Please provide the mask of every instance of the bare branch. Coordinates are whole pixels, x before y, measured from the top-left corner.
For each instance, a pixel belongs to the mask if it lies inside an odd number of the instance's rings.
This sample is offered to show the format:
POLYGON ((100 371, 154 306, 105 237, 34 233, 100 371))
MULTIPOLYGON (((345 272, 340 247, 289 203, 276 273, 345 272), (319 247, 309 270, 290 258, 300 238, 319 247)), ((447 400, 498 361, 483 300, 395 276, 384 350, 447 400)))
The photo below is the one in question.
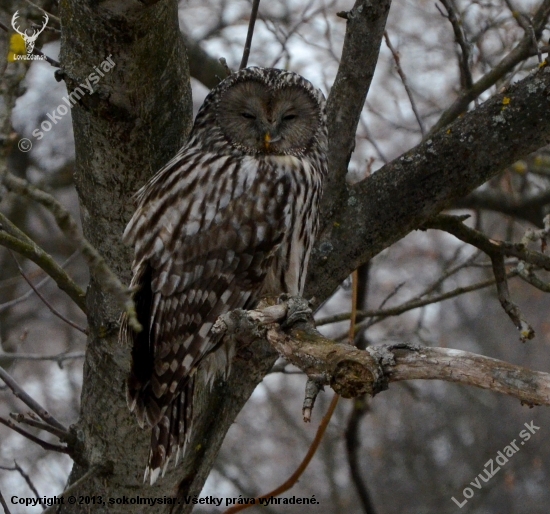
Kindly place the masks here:
MULTIPOLYGON (((469 90, 463 91, 457 100, 447 109, 444 112, 438 121, 430 130, 427 137, 430 136, 453 121, 461 114, 467 110, 468 104, 489 88, 521 62, 531 55, 533 46, 533 39, 531 33, 527 32, 515 48, 505 57, 489 72, 476 82, 472 86, 469 90)), ((550 14, 550 0, 543 0, 533 18, 532 25, 536 39, 540 38, 543 29, 550 14)))
POLYGON ((491 240, 479 231, 470 228, 462 223, 462 219, 455 216, 439 215, 434 220, 427 223, 425 227, 445 230, 465 242, 475 246, 484 252, 490 257, 497 287, 498 298, 503 308, 521 334, 519 339, 523 342, 535 336, 534 330, 526 321, 519 308, 510 298, 507 282, 507 276, 504 261, 504 256, 513 255, 531 263, 544 264, 550 269, 550 258, 541 253, 526 249, 524 244, 516 244, 491 240))
MULTIPOLYGON (((278 496, 293 487, 298 481, 316 452, 323 437, 329 422, 339 400, 339 396, 335 394, 332 399, 328 409, 319 426, 314 439, 306 455, 294 473, 280 486, 270 492, 256 498, 256 502, 265 499, 278 496)), ((237 505, 226 510, 223 514, 234 514, 252 506, 254 504, 245 504, 243 505, 237 505)))
POLYGON ((49 424, 41 422, 36 419, 32 419, 32 413, 27 414, 28 417, 21 413, 10 413, 10 417, 15 421, 19 423, 23 423, 27 425, 38 429, 43 430, 56 436, 61 440, 65 440, 69 434, 67 432, 59 430, 58 428, 54 427, 49 424))
POLYGON ((86 312, 85 293, 54 260, 52 256, 47 253, 14 225, 0 212, 0 245, 4 246, 9 249, 33 261, 49 275, 56 283, 61 290, 65 291, 68 295, 85 314, 86 312))
POLYGON ((13 258, 20 273, 29 286, 48 308, 53 314, 66 323, 86 335, 88 332, 87 330, 79 326, 75 323, 64 316, 48 302, 42 294, 38 290, 24 272, 14 254, 10 251, 13 258))
MULTIPOLYGON (((495 284, 495 279, 493 278, 468 286, 455 288, 449 292, 423 299, 413 299, 395 307, 384 309, 379 309, 367 311, 358 311, 357 315, 358 319, 371 318, 385 319, 386 317, 397 316, 408 311, 436 303, 474 291, 488 287, 495 284)), ((315 325, 321 326, 350 319, 350 313, 344 313, 317 319, 315 325)), ((513 270, 507 273, 507 278, 511 278, 519 274, 518 270, 513 270)))
POLYGON ((499 241, 487 238, 484 234, 463 224, 459 217, 447 215, 440 215, 427 222, 424 227, 442 230, 452 234, 459 239, 478 248, 488 255, 496 254, 504 256, 513 256, 544 269, 550 272, 550 257, 539 252, 527 249, 523 243, 513 243, 505 241, 499 241))
POLYGON ((545 212, 545 206, 550 203, 550 191, 544 190, 539 193, 527 196, 527 195, 517 198, 499 191, 481 190, 483 191, 476 191, 454 203, 454 207, 461 208, 476 209, 485 209, 494 211, 528 221, 534 225, 539 227, 543 226, 543 219, 545 212))
POLYGON ((10 467, 0 466, 0 470, 1 469, 8 471, 17 471, 25 481, 37 499, 41 497, 29 476, 19 465, 14 459, 14 467, 10 467))
POLYGON ((28 432, 20 428, 11 420, 4 419, 3 417, 0 417, 0 423, 10 428, 16 432, 42 447, 44 449, 48 451, 53 451, 61 453, 69 453, 67 446, 61 446, 49 443, 38 438, 34 436, 28 432))
MULTIPOLYGON (((518 159, 546 145, 550 135, 550 126, 546 121, 550 116, 550 104, 546 96, 550 90, 550 67, 538 70, 525 79, 510 86, 505 94, 494 95, 473 112, 466 113, 446 130, 439 132, 383 167, 366 180, 345 188, 336 204, 337 210, 322 212, 321 216, 326 224, 317 239, 309 269, 305 297, 313 296, 322 301, 357 267, 469 193, 518 159), (522 133, 521 144, 516 144, 518 131, 522 133)), ((506 253, 523 259, 515 247, 506 253)), ((550 263, 549 257, 540 258, 550 263)), ((541 268, 539 262, 531 261, 541 268)))
POLYGON ((245 45, 241 62, 239 69, 243 69, 247 67, 249 55, 250 53, 253 34, 259 6, 260 0, 253 0, 252 9, 248 29, 245 45))
POLYGON ((534 287, 546 293, 550 293, 550 284, 541 280, 540 278, 536 276, 532 269, 532 265, 521 262, 517 266, 519 276, 525 281, 534 287))
POLYGON ((264 336, 283 358, 301 369, 310 377, 323 377, 326 384, 343 397, 350 398, 368 394, 374 395, 386 388, 389 382, 417 379, 439 379, 490 390, 514 397, 529 405, 550 405, 550 374, 531 370, 495 359, 455 349, 422 347, 406 343, 372 346, 363 351, 346 344, 338 344, 318 333, 311 319, 298 321, 284 330, 276 323, 262 325, 261 311, 245 311, 237 310, 221 317, 228 335, 238 334, 239 340, 256 339, 264 336))
POLYGON ((537 40, 534 28, 528 15, 525 14, 517 10, 513 4, 512 0, 504 0, 518 24, 525 32, 531 39, 532 43, 532 47, 535 51, 538 58, 539 63, 543 62, 542 61, 541 51, 538 49, 537 40))
POLYGON ((447 18, 452 26, 456 42, 459 46, 461 51, 461 58, 459 61, 459 66, 463 80, 463 87, 468 90, 472 88, 473 80, 470 68, 470 45, 467 41, 463 30, 461 21, 458 18, 455 11, 452 0, 440 0, 440 1, 447 11, 447 18))
POLYGON ((67 428, 51 415, 22 389, 22 388, 7 372, 4 368, 0 367, 0 377, 12 391, 14 395, 22 401, 44 421, 64 432, 68 432, 67 428))
MULTIPOLYGON (((15 353, 5 352, 0 345, 0 361, 5 361, 10 362, 18 360, 45 361, 56 361, 60 366, 62 362, 66 360, 71 360, 84 358, 86 352, 82 351, 78 351, 65 353, 61 353, 56 355, 28 354, 22 353, 15 353)), ((1 364, 4 368, 7 365, 3 363, 1 364)))
MULTIPOLYGON (((352 9, 346 13, 346 31, 340 65, 327 102, 327 111, 328 125, 331 129, 329 136, 329 174, 325 181, 321 210, 328 214, 333 212, 335 205, 345 190, 345 178, 348 168, 348 164, 355 146, 355 137, 359 120, 372 79, 379 54, 383 34, 390 6, 392 0, 384 0, 372 3, 356 0, 352 9)), ((329 221, 329 216, 321 216, 321 224, 329 221)))
POLYGON ((493 266, 493 272, 496 280, 497 292, 498 298, 504 310, 518 329, 520 333, 520 340, 524 342, 535 337, 534 329, 531 326, 525 319, 518 306, 511 300, 506 276, 506 272, 503 255, 492 253, 491 258, 493 266))
MULTIPOLYGON (((32 288, 27 291, 27 292, 20 296, 14 299, 4 303, 0 304, 0 313, 13 307, 18 304, 23 302, 27 300, 36 291, 32 288)), ((49 282, 53 278, 48 275, 38 283, 35 287, 38 290, 49 282)), ((61 263, 61 268, 65 268, 80 252, 74 252, 62 265, 61 263)), ((32 273, 27 275, 30 278, 37 273, 32 273)), ((6 280, 10 280, 17 279, 17 277, 12 277, 14 278, 6 280)), ((37 272, 41 274, 41 270, 37 272)))
POLYGON ((218 85, 220 78, 226 77, 226 70, 220 62, 212 57, 201 47, 199 43, 193 40, 187 35, 182 33, 188 51, 190 74, 208 88, 211 89, 218 85))
POLYGON ((0 492, 0 504, 2 505, 5 514, 11 514, 11 512, 7 504, 6 503, 1 491, 0 492))
POLYGON ((392 45, 387 31, 384 31, 384 37, 386 44, 388 48, 392 54, 396 67, 398 73, 407 95, 409 99, 410 104, 421 131, 423 138, 425 134, 425 129, 424 124, 420 115, 417 108, 416 103, 413 96, 407 81, 406 76, 401 66, 400 62, 400 58, 398 53, 392 45))
POLYGON ((78 490, 81 486, 91 478, 100 474, 106 471, 105 468, 98 465, 93 465, 88 471, 77 480, 70 485, 66 490, 55 498, 59 500, 59 504, 54 504, 49 507, 43 511, 43 514, 54 514, 57 510, 57 506, 62 503, 62 499, 78 490))
POLYGON ((109 267, 104 259, 99 253, 87 240, 81 233, 77 224, 70 214, 54 197, 23 180, 14 176, 6 170, 3 176, 3 183, 9 190, 28 197, 36 201, 48 209, 54 217, 58 226, 67 238, 79 249, 104 291, 112 293, 128 316, 130 326, 136 331, 140 331, 141 327, 138 321, 129 289, 123 285, 115 274, 109 267))

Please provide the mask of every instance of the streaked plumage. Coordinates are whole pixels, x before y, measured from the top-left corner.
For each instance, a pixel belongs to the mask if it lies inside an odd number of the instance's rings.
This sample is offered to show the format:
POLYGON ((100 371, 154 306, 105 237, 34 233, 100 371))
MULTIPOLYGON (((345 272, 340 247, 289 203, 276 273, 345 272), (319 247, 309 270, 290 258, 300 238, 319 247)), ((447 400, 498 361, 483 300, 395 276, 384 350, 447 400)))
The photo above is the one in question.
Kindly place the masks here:
POLYGON ((318 208, 326 166, 327 131, 323 94, 299 75, 278 69, 249 68, 233 74, 217 86, 207 97, 198 114, 187 144, 137 195, 137 209, 124 233, 124 243, 135 246, 132 283, 138 317, 145 330, 134 334, 123 320, 120 338, 133 346, 132 372, 128 380, 128 403, 142 427, 146 423, 152 427, 150 458, 145 474, 154 482, 176 449, 178 453, 189 440, 193 421, 193 394, 197 376, 212 382, 218 373, 227 374, 235 349, 212 336, 209 330, 220 315, 237 308, 252 308, 262 295, 303 292, 308 260, 318 224, 318 208))

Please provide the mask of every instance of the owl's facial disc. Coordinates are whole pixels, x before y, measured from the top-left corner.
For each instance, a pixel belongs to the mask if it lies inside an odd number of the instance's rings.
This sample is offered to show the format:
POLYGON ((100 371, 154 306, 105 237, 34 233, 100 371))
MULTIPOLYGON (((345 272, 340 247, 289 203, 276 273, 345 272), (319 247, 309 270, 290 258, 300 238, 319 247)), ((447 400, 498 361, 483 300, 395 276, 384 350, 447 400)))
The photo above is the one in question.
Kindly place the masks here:
POLYGON ((310 145, 319 125, 319 107, 306 91, 296 85, 273 90, 257 80, 236 84, 225 92, 219 103, 217 116, 220 127, 231 144, 251 154, 270 154, 281 155, 302 153, 310 145))

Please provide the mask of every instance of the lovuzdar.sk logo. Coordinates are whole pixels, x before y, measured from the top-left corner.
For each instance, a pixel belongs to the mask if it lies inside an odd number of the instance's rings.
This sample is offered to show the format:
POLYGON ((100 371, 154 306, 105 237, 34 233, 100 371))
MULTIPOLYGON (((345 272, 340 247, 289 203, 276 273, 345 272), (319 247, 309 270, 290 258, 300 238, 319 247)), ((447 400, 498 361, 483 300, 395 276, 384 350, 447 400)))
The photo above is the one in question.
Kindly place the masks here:
POLYGON ((18 19, 19 17, 19 11, 16 11, 12 18, 12 26, 17 34, 13 34, 10 40, 10 48, 8 56, 8 62, 14 62, 18 60, 45 60, 44 55, 36 55, 34 52, 34 48, 37 38, 44 30, 49 20, 48 16, 44 11, 43 16, 43 22, 41 27, 36 26, 30 27, 22 31, 19 25, 18 19))

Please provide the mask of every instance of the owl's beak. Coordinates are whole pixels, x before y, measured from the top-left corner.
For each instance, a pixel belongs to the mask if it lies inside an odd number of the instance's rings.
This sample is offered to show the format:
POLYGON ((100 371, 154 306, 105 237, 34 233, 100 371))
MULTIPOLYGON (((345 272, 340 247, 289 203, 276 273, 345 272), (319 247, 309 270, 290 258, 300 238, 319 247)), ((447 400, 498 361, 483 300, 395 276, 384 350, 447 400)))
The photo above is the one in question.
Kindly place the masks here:
POLYGON ((266 150, 270 150, 270 144, 277 142, 281 140, 281 136, 277 135, 279 136, 272 137, 270 133, 268 132, 267 132, 264 137, 264 145, 266 150))

